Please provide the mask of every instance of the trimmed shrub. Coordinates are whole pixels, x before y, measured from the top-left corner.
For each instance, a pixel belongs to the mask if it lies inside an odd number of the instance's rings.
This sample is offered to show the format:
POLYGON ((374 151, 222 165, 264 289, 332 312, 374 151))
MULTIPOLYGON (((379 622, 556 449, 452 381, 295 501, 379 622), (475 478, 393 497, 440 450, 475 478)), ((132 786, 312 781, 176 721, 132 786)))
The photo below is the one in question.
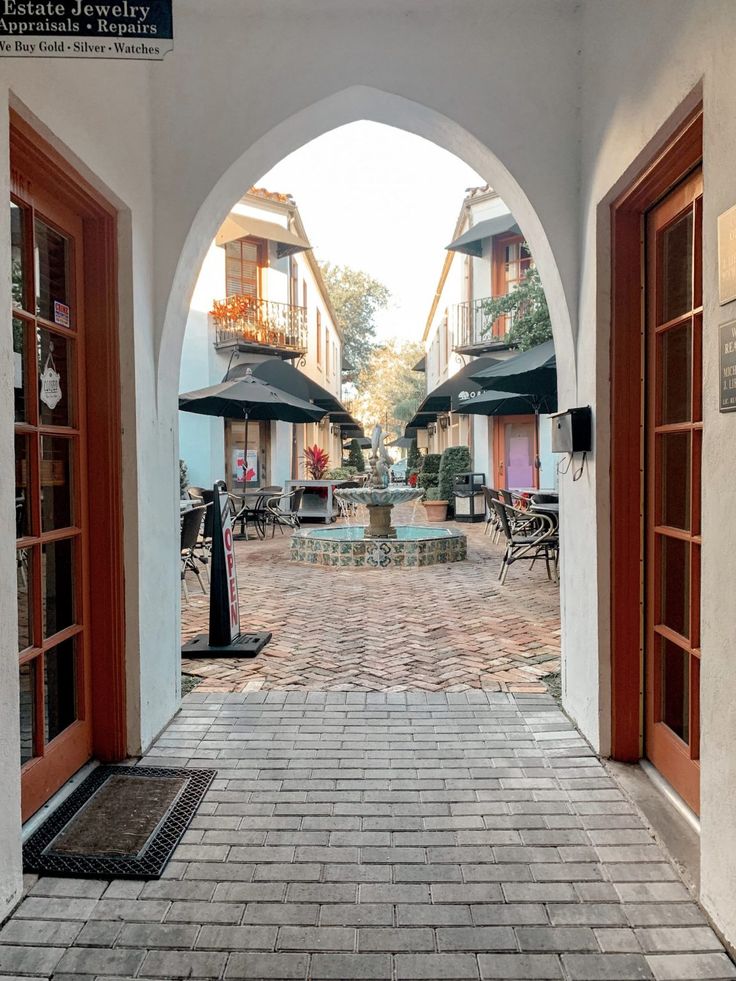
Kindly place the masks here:
POLYGON ((411 444, 408 450, 407 459, 407 474, 409 474, 413 471, 418 471, 421 463, 421 456, 418 449, 416 439, 412 439, 411 444))
POLYGON ((361 447, 356 438, 351 440, 348 458, 348 465, 355 468, 356 472, 361 473, 365 472, 366 467, 364 455, 361 447))
POLYGON ((454 479, 457 474, 470 472, 472 468, 472 460, 468 446, 453 446, 446 449, 442 454, 439 468, 438 483, 440 494, 440 499, 448 501, 451 509, 453 504, 454 479))
POLYGON ((441 454, 427 454, 422 459, 422 463, 417 480, 417 486, 425 490, 433 487, 437 487, 439 482, 439 471, 441 458, 441 454))

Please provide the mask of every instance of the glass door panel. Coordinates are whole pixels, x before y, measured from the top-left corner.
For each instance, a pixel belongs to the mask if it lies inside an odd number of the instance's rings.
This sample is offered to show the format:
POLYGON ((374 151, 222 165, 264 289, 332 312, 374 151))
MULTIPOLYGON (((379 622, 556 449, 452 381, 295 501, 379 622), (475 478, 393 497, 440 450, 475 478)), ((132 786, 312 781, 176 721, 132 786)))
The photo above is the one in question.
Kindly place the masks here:
POLYGON ((35 191, 33 200, 13 200, 11 204, 13 310, 12 327, 14 360, 16 453, 16 511, 20 720, 23 818, 27 818, 88 759, 92 752, 87 683, 86 500, 84 445, 84 378, 79 370, 83 320, 77 298, 81 297, 81 257, 82 227, 80 219, 40 191, 35 191))
POLYGON ((702 424, 701 346, 700 263, 702 174, 698 170, 672 192, 647 215, 647 369, 646 373, 647 441, 646 514, 645 751, 651 761, 694 810, 699 810, 699 688, 700 522, 700 455, 702 424))
POLYGON ((527 422, 514 422, 505 424, 505 450, 507 481, 507 488, 528 488, 534 486, 535 471, 534 464, 535 457, 534 436, 534 425, 527 422))

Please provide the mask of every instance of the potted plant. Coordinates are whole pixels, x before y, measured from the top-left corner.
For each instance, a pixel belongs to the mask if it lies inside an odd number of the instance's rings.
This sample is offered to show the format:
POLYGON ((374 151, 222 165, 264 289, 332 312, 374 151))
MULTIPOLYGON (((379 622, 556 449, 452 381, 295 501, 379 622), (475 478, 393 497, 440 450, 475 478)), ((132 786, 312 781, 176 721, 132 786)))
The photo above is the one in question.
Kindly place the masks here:
POLYGON ((303 454, 304 466, 311 479, 316 480, 321 480, 329 467, 329 455, 316 444, 314 446, 306 447, 303 454))
POLYGON ((441 522, 446 520, 447 515, 448 501, 439 499, 439 487, 429 487, 426 492, 424 501, 424 505, 427 521, 432 522, 441 522))
POLYGON ((438 488, 439 480, 439 470, 441 458, 441 454, 427 454, 422 459, 422 464, 417 478, 416 485, 425 491, 424 503, 427 520, 435 522, 445 520, 447 511, 447 500, 441 500, 438 488))
POLYGON ((454 513, 454 488, 456 475, 469 472, 472 468, 472 462, 469 448, 463 445, 448 447, 442 454, 438 474, 438 485, 440 496, 448 501, 448 507, 451 513, 454 513))

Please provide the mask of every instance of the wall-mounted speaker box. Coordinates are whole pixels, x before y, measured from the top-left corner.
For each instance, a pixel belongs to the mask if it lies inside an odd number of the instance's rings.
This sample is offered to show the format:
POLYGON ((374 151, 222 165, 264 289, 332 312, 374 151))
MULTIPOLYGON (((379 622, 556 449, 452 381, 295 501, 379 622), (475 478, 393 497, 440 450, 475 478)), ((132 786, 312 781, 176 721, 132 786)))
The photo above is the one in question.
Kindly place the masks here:
POLYGON ((571 408, 563 412, 559 412, 551 414, 552 428, 551 443, 552 451, 556 453, 567 453, 590 452, 592 448, 592 412, 590 406, 571 408))

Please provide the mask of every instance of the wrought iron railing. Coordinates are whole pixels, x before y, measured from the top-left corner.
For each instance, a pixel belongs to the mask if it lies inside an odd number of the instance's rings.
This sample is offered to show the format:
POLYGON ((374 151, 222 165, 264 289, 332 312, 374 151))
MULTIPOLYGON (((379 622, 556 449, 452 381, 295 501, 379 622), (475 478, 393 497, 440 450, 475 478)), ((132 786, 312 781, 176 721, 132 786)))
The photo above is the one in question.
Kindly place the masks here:
POLYGON ((233 295, 222 301, 215 301, 210 316, 216 332, 216 344, 249 343, 282 350, 291 350, 301 353, 306 352, 308 332, 306 307, 260 299, 245 295, 233 295))
POLYGON ((484 309, 491 297, 485 297, 453 305, 448 311, 451 334, 455 351, 465 348, 486 346, 506 343, 507 332, 510 325, 510 316, 501 318, 494 323, 491 329, 486 329, 489 324, 489 318, 484 309))

